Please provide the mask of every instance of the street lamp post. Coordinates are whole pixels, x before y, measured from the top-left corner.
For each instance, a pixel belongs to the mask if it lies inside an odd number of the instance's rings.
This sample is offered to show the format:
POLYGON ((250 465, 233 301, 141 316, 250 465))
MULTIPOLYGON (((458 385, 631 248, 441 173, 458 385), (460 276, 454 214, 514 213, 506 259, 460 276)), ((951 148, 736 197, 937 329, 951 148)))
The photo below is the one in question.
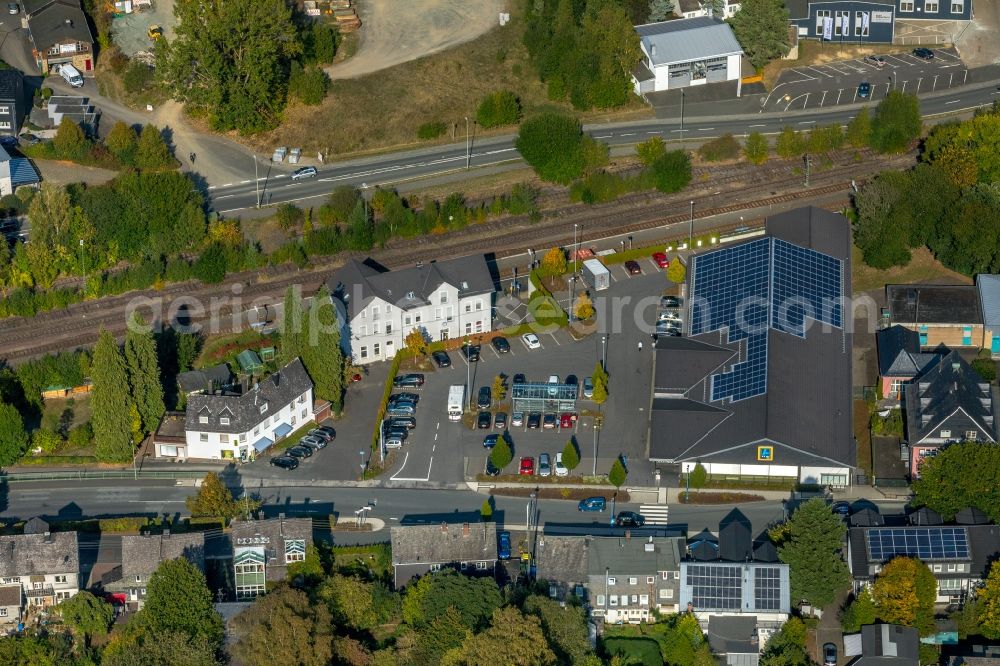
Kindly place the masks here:
POLYGON ((680 121, 680 129, 682 146, 684 142, 684 115, 685 95, 685 91, 683 87, 681 90, 682 100, 681 104, 680 121))
POLYGON ((693 238, 693 216, 694 202, 692 199, 690 202, 689 233, 689 237, 688 250, 692 252, 693 238))
POLYGON ((592 475, 596 477, 597 450, 597 435, 598 429, 596 421, 593 426, 593 454, 592 458, 593 462, 592 469, 592 475))
POLYGON ((256 208, 260 209, 260 203, 261 205, 259 186, 258 164, 257 157, 254 152, 255 179, 256 208))
POLYGON ((471 145, 470 141, 469 120, 468 116, 465 116, 466 128, 466 169, 469 170, 471 163, 471 145))
POLYGON ((362 196, 364 204, 364 210, 366 221, 368 220, 368 208, 367 193, 368 185, 364 181, 361 185, 362 189, 362 196))
POLYGON ((578 262, 579 244, 577 232, 578 232, 578 224, 574 222, 574 268, 573 272, 576 276, 578 269, 578 262))
POLYGON ((81 237, 79 240, 79 253, 80 257, 81 271, 83 276, 84 284, 84 291, 86 291, 86 270, 84 252, 84 241, 81 237))
POLYGON ((607 335, 602 335, 602 367, 606 372, 606 349, 607 335))
POLYGON ((365 465, 364 458, 365 453, 362 449, 359 453, 361 457, 360 467, 361 469, 361 473, 362 477, 363 477, 365 469, 365 465))

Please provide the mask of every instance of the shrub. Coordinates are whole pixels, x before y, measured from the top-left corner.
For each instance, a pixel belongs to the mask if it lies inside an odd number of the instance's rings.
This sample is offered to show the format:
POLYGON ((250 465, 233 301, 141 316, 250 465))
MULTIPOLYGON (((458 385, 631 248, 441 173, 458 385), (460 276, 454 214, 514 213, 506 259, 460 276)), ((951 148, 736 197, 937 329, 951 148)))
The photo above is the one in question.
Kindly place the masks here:
POLYGON ((299 225, 304 219, 304 212, 298 207, 292 204, 286 203, 280 205, 277 210, 274 217, 279 227, 283 230, 287 231, 299 225))
POLYGON ((436 121, 423 123, 418 129, 417 133, 418 139, 427 140, 437 138, 445 134, 447 126, 444 122, 436 121))
POLYGON ((126 91, 131 94, 138 94, 146 90, 153 81, 154 76, 151 68, 144 63, 137 60, 132 60, 128 64, 124 71, 122 79, 123 85, 126 91))
POLYGON ((84 155, 89 147, 89 143, 83 131, 78 124, 68 117, 64 115, 52 143, 59 157, 71 159, 78 159, 84 155))
POLYGON ((195 262, 192 268, 194 277, 207 284, 221 283, 225 277, 227 266, 227 260, 225 248, 218 243, 213 243, 201 254, 195 262))
POLYGON ((651 167, 652 178, 656 189, 662 192, 669 193, 680 191, 690 183, 692 175, 690 159, 686 151, 680 150, 667 152, 655 160, 651 167))
POLYGON ((784 127, 778 137, 776 143, 776 151, 779 156, 786 159, 801 156, 806 151, 806 145, 802 135, 791 127, 784 127))
POLYGON ((91 423, 87 422, 70 429, 67 440, 68 445, 74 449, 85 448, 91 445, 93 437, 93 432, 91 423))
POLYGON ((753 132, 748 135, 746 141, 744 149, 744 154, 748 161, 756 165, 760 165, 767 161, 769 149, 767 139, 761 132, 753 132))
POLYGON ((324 70, 318 67, 311 66, 304 69, 297 62, 293 62, 290 71, 288 85, 289 93, 308 105, 319 105, 326 96, 330 81, 324 70))
POLYGON ((913 140, 920 136, 922 125, 918 101, 915 95, 907 94, 893 90, 879 105, 871 122, 870 146, 880 153, 898 153, 906 149, 913 140))
POLYGON ((740 147, 733 135, 728 133, 702 145, 698 150, 698 152, 702 159, 711 162, 729 160, 737 158, 740 152, 740 147))
POLYGON ((583 134, 578 121, 574 118, 554 113, 545 113, 523 122, 515 144, 522 157, 535 171, 542 180, 564 184, 570 183, 589 169, 600 167, 607 162, 608 147, 583 134))
POLYGON ((996 379, 997 375, 996 363, 989 358, 979 358, 972 361, 971 365, 972 369, 976 371, 985 382, 992 382, 996 379))
POLYGON ((844 132, 839 124, 831 124, 824 126, 815 128, 809 134, 807 142, 809 152, 816 153, 822 153, 841 148, 845 140, 844 132))
POLYGON ((518 122, 521 116, 521 106, 516 94, 510 91, 495 91, 486 96, 480 104, 476 114, 476 120, 479 125, 485 128, 490 128, 514 124, 518 122))

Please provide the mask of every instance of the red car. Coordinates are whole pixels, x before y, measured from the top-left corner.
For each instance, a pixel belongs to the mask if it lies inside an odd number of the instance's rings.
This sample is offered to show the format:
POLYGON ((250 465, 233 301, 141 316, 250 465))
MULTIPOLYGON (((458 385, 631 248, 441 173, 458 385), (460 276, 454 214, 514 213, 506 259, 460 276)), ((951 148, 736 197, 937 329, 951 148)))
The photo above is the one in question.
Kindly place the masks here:
POLYGON ((573 421, 572 414, 568 413, 563 413, 560 418, 560 428, 562 429, 573 428, 573 421))
POLYGON ((520 468, 519 473, 522 475, 534 475, 534 461, 533 457, 527 456, 521 458, 520 463, 520 468))
POLYGON ((652 255, 653 261, 662 269, 668 268, 669 262, 665 254, 661 252, 657 252, 652 255))
POLYGON ((641 268, 637 262, 633 260, 628 260, 623 264, 626 270, 630 276, 638 275, 642 274, 641 268))

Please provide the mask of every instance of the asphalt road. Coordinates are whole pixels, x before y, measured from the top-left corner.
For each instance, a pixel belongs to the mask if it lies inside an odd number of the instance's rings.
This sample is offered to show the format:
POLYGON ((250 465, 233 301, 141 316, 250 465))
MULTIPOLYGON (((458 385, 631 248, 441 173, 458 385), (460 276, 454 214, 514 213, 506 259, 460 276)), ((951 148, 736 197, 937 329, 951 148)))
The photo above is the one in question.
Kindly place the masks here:
MULTIPOLYGON (((263 205, 291 202, 301 205, 317 205, 338 185, 347 184, 362 188, 399 184, 410 180, 459 172, 466 168, 466 145, 462 143, 446 146, 348 161, 320 169, 317 177, 305 180, 292 181, 287 168, 261 164, 259 178, 212 188, 209 192, 213 208, 222 213, 232 213, 255 207, 258 195, 263 205)), ((729 133, 740 135, 755 131, 773 135, 788 125, 800 130, 834 122, 847 123, 863 105, 858 103, 840 106, 755 114, 746 116, 689 119, 681 125, 680 120, 652 120, 587 127, 586 131, 595 138, 612 145, 629 145, 657 136, 665 139, 699 141, 729 133)), ((921 110, 925 117, 969 111, 992 103, 1000 94, 996 81, 934 91, 920 98, 921 110)), ((473 141, 469 156, 469 167, 479 169, 520 162, 512 135, 473 141)), ((874 91, 873 104, 885 96, 881 87, 874 91)))

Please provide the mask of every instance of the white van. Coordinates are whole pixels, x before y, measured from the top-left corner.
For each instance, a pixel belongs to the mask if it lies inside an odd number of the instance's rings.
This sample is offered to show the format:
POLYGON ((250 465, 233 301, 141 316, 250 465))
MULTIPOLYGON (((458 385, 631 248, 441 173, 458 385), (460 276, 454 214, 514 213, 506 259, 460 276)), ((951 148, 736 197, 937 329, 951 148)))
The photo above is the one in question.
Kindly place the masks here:
POLYGON ((64 64, 59 68, 59 73, 62 78, 73 87, 78 88, 83 87, 84 83, 83 77, 77 69, 72 64, 64 64))

